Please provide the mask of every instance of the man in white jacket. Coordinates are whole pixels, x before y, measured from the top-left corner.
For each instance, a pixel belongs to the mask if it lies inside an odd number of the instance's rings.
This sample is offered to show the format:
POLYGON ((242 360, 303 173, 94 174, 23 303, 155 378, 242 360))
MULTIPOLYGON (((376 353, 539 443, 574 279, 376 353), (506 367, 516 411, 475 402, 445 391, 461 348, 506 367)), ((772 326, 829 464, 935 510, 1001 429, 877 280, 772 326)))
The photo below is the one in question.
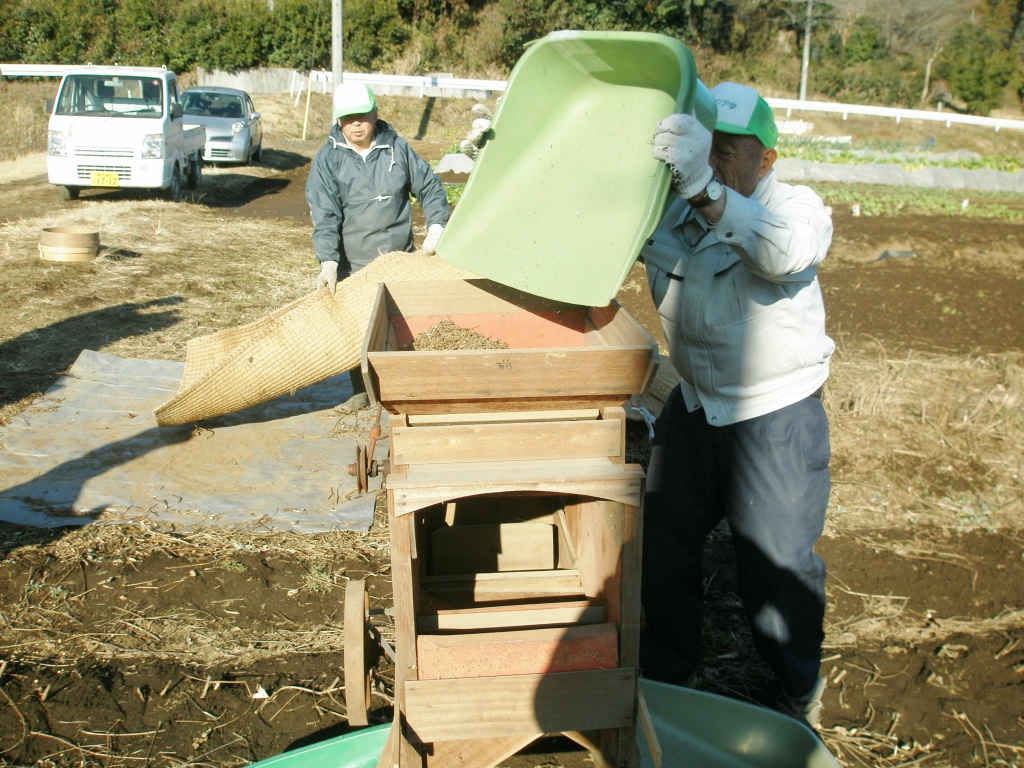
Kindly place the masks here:
POLYGON ((739 589, 757 649, 779 679, 776 707, 816 727, 823 684, 819 672, 825 602, 825 566, 813 549, 823 529, 830 488, 828 424, 820 398, 834 345, 825 332, 825 313, 816 271, 831 242, 832 220, 818 196, 808 188, 780 183, 772 170, 778 131, 769 106, 752 88, 724 82, 711 90, 719 111, 713 134, 692 115, 671 115, 657 126, 653 155, 669 165, 677 195, 641 254, 681 386, 671 394, 657 423, 645 503, 643 598, 645 625, 641 641, 641 673, 646 677, 682 685, 693 680, 701 660, 703 589, 701 555, 708 533, 724 518, 730 526, 737 561, 739 589))

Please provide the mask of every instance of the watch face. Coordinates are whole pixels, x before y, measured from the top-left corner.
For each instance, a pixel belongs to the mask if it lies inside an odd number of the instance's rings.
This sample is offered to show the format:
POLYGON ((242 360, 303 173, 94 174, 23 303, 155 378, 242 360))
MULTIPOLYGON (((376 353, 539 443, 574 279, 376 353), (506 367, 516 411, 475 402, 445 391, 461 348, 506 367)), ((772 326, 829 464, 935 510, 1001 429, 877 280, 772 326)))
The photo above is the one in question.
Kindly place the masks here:
POLYGON ((716 201, 721 198, 723 191, 723 185, 716 179, 712 179, 708 184, 706 188, 706 196, 712 201, 716 201))

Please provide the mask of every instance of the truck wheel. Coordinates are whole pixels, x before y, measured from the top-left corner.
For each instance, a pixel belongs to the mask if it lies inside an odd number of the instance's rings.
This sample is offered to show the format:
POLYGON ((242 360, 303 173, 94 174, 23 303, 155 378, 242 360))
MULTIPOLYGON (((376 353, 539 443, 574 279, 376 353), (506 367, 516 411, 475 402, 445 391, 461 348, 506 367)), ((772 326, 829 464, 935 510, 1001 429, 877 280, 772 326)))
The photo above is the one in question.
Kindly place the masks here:
POLYGON ((196 159, 190 164, 188 173, 185 182, 185 188, 191 190, 195 190, 200 187, 202 179, 202 159, 196 159))
POLYGON ((181 174, 179 166, 175 165, 173 169, 170 184, 165 192, 168 200, 175 203, 180 202, 182 194, 182 185, 181 174))
POLYGON ((80 189, 78 187, 63 185, 57 186, 57 191, 59 198, 66 201, 75 200, 79 198, 80 189))

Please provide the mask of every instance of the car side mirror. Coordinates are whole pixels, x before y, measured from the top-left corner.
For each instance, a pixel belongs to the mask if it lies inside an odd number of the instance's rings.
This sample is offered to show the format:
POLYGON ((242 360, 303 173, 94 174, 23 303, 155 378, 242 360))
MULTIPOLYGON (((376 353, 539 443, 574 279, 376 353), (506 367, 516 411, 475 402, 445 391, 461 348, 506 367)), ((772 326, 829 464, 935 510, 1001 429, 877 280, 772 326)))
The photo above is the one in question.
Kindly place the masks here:
POLYGON ((182 105, 179 103, 172 103, 170 113, 172 119, 180 118, 183 116, 184 112, 182 105))
POLYGON ((52 114, 54 106, 55 100, 54 98, 49 98, 45 100, 45 109, 47 114, 52 114))
POLYGON ((257 120, 261 118, 261 113, 259 112, 254 112, 256 111, 252 112, 250 116, 250 120, 257 120))

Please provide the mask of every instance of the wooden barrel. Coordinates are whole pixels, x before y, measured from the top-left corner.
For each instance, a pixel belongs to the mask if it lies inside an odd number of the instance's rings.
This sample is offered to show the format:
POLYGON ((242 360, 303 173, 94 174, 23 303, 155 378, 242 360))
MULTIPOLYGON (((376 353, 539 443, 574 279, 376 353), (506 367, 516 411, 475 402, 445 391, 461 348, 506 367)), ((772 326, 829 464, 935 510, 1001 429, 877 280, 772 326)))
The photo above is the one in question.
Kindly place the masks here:
POLYGON ((80 262, 93 260, 97 257, 99 249, 99 232, 85 227, 77 226, 43 228, 38 247, 40 257, 47 260, 80 262))

